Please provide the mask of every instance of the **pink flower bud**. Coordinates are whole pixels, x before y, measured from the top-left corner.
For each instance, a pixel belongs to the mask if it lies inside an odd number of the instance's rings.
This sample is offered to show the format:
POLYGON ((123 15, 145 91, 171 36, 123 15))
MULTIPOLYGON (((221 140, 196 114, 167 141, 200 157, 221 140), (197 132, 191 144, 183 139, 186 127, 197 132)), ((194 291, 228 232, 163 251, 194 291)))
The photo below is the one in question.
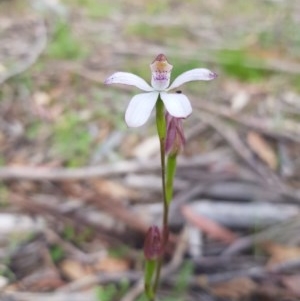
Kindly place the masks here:
POLYGON ((148 231, 146 235, 144 246, 144 254, 146 259, 148 260, 152 260, 156 259, 161 255, 162 251, 162 239, 160 231, 158 227, 156 226, 151 226, 148 231))
POLYGON ((166 131, 165 150, 167 154, 177 154, 183 149, 185 142, 184 132, 183 130, 182 119, 184 118, 177 118, 172 116, 167 112, 165 116, 166 120, 166 131))

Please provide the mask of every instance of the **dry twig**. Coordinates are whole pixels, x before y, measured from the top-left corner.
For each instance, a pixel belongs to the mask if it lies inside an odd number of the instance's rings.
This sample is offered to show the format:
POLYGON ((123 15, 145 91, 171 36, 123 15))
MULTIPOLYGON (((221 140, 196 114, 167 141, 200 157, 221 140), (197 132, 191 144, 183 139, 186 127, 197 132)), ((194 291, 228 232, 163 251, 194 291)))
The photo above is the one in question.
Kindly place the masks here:
MULTIPOLYGON (((111 164, 78 168, 48 168, 44 167, 18 166, 4 167, 0 168, 0 179, 22 179, 38 181, 52 180, 56 181, 65 180, 70 180, 94 178, 95 177, 110 176, 118 174, 123 174, 135 172, 155 171, 160 169, 160 164, 158 160, 153 163, 153 160, 141 161, 131 160, 133 161, 123 161, 111 164)), ((188 158, 180 158, 178 161, 178 166, 183 168, 187 167, 204 166, 211 164, 222 155, 225 156, 229 151, 221 149, 216 151, 187 159, 188 158)))

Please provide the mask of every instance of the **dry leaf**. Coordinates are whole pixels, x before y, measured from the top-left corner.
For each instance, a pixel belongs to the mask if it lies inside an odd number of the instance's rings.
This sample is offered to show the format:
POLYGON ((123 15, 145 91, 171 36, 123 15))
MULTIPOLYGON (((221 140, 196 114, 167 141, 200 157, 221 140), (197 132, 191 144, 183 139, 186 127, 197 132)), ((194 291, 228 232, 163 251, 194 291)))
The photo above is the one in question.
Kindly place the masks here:
POLYGON ((41 106, 45 106, 49 104, 51 100, 51 98, 49 94, 45 92, 41 91, 38 91, 33 94, 32 98, 35 104, 41 106))
POLYGON ((226 228, 220 225, 206 217, 205 217, 194 212, 190 206, 184 205, 186 206, 182 206, 182 213, 185 218, 194 225, 208 235, 212 237, 223 241, 226 243, 231 243, 237 238, 235 234, 233 232, 226 228))
POLYGON ((234 95, 231 101, 231 107, 232 111, 236 113, 241 111, 248 103, 250 99, 250 97, 249 93, 243 90, 240 90, 234 95))
POLYGON ((108 180, 104 179, 97 179, 92 181, 91 181, 93 185, 97 192, 98 193, 117 200, 131 199, 135 199, 139 197, 137 192, 115 181, 108 180))
POLYGON ((227 298, 230 300, 242 300, 253 294, 257 287, 256 283, 250 279, 245 277, 244 278, 240 277, 242 278, 233 279, 229 281, 212 286, 211 289, 212 293, 219 297, 223 298, 227 298))
POLYGON ((78 262, 73 260, 67 259, 60 264, 61 271, 62 269, 63 274, 71 280, 76 280, 81 278, 89 274, 89 273, 85 267, 78 262))
POLYGON ((279 264, 287 261, 300 258, 300 247, 296 247, 286 246, 270 242, 267 242, 262 245, 263 250, 268 254, 271 256, 268 262, 267 266, 269 267, 275 264, 279 264))
POLYGON ((93 267, 96 271, 100 271, 99 270, 107 272, 120 272, 127 271, 129 268, 129 262, 123 259, 111 257, 106 257, 94 264, 93 267))
POLYGON ((258 157, 268 165, 271 169, 275 170, 277 167, 278 163, 277 156, 273 149, 270 145, 262 136, 255 132, 251 131, 250 131, 247 136, 247 140, 248 144, 252 150, 256 153, 258 157))

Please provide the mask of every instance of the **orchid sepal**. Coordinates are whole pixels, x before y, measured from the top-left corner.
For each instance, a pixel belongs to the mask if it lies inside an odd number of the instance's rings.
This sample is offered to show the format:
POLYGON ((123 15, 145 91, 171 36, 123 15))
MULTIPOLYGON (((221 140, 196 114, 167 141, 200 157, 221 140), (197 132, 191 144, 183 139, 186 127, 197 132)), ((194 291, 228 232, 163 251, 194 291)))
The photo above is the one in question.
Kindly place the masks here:
POLYGON ((142 78, 132 73, 124 72, 116 72, 106 79, 104 83, 108 85, 109 84, 120 84, 131 85, 136 87, 143 91, 145 91, 150 92, 155 90, 142 78))
POLYGON ((198 80, 207 81, 212 80, 216 78, 217 74, 205 68, 197 68, 185 72, 180 75, 176 78, 175 79, 166 91, 168 91, 178 87, 185 83, 193 81, 200 81, 198 80))

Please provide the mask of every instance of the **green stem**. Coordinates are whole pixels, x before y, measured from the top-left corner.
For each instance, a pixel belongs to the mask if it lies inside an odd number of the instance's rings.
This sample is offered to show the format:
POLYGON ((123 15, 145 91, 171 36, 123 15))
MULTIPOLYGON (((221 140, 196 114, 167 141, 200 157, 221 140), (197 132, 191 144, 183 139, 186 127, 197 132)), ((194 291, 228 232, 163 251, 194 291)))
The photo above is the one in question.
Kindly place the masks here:
POLYGON ((166 197, 168 205, 169 205, 173 197, 173 184, 176 171, 176 164, 177 154, 170 154, 168 157, 167 161, 166 176, 166 197))
MULTIPOLYGON (((159 96, 159 98, 156 104, 156 122, 158 135, 160 140, 163 139, 164 141, 166 134, 166 124, 164 114, 164 105, 162 101, 159 96)), ((164 144, 163 146, 163 151, 164 149, 164 144)))
POLYGON ((152 285, 152 281, 153 275, 156 270, 156 268, 157 262, 154 260, 146 260, 144 276, 145 286, 145 292, 149 300, 154 300, 154 291, 152 285))
MULTIPOLYGON (((161 169, 162 186, 163 202, 164 209, 163 214, 162 229, 167 229, 168 223, 168 205, 166 193, 166 182, 165 159, 165 146, 166 126, 164 114, 164 106, 162 100, 159 98, 156 105, 156 118, 157 130, 159 138, 160 144, 161 169)), ((156 272, 154 280, 154 284, 153 288, 155 294, 158 287, 163 259, 163 253, 159 258, 157 264, 156 272)))

